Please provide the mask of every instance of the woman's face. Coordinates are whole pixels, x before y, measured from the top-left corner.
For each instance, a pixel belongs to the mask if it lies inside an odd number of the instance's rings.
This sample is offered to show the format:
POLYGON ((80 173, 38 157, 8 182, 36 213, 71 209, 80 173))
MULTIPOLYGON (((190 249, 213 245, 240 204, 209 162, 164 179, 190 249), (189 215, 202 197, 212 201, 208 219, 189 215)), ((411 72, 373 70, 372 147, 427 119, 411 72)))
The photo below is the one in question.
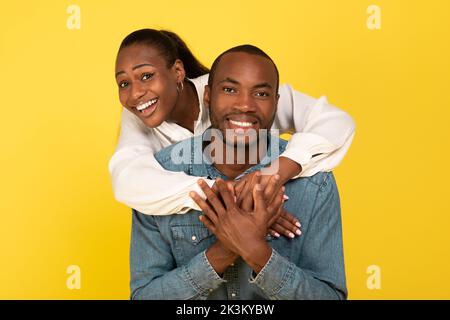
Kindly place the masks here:
POLYGON ((168 119, 178 99, 177 83, 182 81, 185 75, 183 65, 178 59, 174 65, 168 68, 166 60, 160 55, 159 51, 147 45, 135 44, 124 48, 119 51, 116 62, 116 79, 119 89, 119 98, 122 105, 141 119, 149 128, 155 128, 168 119))

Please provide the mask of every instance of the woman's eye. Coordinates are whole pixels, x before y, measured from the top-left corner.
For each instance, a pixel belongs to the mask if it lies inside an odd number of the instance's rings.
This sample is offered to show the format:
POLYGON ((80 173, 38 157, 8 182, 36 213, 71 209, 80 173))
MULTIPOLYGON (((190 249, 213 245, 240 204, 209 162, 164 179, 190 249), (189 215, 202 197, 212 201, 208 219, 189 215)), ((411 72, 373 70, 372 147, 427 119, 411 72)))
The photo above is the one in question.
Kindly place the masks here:
POLYGON ((119 82, 119 87, 122 88, 124 88, 128 86, 128 82, 124 81, 120 83, 119 82))
POLYGON ((224 92, 229 93, 233 93, 235 92, 234 88, 226 87, 224 87, 223 90, 224 92))
POLYGON ((144 73, 142 76, 142 80, 147 80, 153 77, 154 74, 152 73, 144 73))

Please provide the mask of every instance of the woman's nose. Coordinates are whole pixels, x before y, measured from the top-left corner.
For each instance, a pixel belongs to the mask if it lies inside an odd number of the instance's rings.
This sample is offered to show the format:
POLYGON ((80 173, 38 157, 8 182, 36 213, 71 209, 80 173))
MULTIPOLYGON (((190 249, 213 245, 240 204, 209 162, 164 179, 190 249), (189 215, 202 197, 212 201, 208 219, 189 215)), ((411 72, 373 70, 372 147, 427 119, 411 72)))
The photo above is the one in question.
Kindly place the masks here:
POLYGON ((138 101, 146 94, 146 90, 145 89, 142 85, 138 84, 134 84, 132 87, 131 98, 132 96, 133 101, 138 101))

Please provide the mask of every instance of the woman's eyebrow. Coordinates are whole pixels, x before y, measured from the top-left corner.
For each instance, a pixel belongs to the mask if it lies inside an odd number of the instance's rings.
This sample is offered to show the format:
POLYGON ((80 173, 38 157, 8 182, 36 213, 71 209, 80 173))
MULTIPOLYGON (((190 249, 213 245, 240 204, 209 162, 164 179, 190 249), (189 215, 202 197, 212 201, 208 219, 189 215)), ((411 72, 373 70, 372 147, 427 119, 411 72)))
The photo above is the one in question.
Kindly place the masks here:
POLYGON ((142 63, 144 64, 139 64, 134 66, 132 69, 133 70, 146 66, 149 66, 154 67, 154 65, 147 63, 142 63))
MULTIPOLYGON (((154 65, 147 63, 143 63, 141 64, 136 65, 131 69, 134 70, 145 66, 149 66, 154 67, 154 65)), ((115 78, 116 77, 121 74, 126 72, 124 71, 119 71, 115 74, 115 78)))

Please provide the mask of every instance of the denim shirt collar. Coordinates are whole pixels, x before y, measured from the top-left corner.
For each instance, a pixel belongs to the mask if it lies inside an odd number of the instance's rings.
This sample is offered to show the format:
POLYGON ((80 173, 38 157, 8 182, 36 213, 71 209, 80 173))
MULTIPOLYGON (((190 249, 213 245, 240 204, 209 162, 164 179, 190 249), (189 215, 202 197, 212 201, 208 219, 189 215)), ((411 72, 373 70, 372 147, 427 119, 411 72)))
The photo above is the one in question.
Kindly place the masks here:
MULTIPOLYGON (((266 155, 264 157, 260 162, 249 168, 234 179, 238 180, 247 174, 261 169, 269 164, 274 160, 277 159, 286 148, 287 142, 271 134, 268 134, 267 149, 266 155), (272 149, 274 149, 274 153, 272 149)), ((229 179, 213 165, 210 161, 205 161, 202 156, 201 164, 192 166, 192 175, 197 176, 205 176, 211 179, 221 178, 225 180, 229 179)), ((191 163, 195 163, 194 160, 199 155, 203 155, 204 146, 204 142, 209 140, 205 136, 211 128, 210 126, 203 134, 191 138, 193 143, 191 158, 191 163)))

